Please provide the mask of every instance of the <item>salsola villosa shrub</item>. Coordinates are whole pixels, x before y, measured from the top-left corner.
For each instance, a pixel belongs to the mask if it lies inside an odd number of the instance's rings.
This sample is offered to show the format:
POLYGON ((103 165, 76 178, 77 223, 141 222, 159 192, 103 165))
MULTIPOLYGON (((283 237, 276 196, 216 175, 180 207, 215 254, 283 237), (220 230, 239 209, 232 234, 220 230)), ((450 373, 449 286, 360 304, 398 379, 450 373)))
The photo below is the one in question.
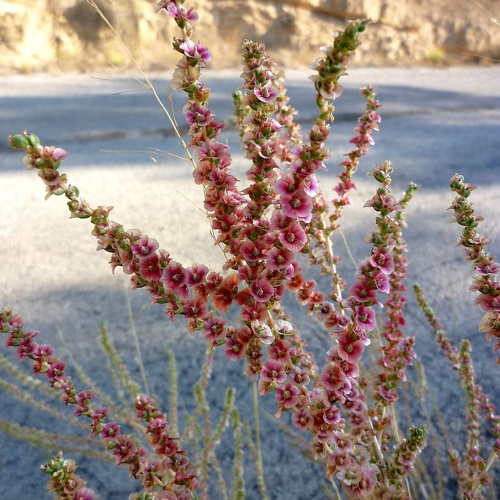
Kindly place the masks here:
MULTIPOLYGON (((181 56, 171 80, 171 88, 186 93, 186 103, 182 110, 189 127, 189 140, 184 145, 193 166, 193 180, 204 188, 203 202, 216 242, 222 249, 226 260, 221 272, 208 269, 202 262, 186 267, 159 246, 158 241, 136 230, 128 230, 110 218, 111 206, 90 207, 59 167, 68 154, 61 148, 43 146, 35 134, 25 132, 9 137, 11 147, 26 151, 25 166, 36 171, 46 187, 47 197, 64 194, 72 218, 89 219, 100 249, 109 253, 112 270, 120 267, 129 275, 133 289, 144 288, 172 321, 179 315, 186 317, 188 333, 205 337, 208 350, 222 349, 229 360, 244 359, 246 375, 257 383, 259 395, 271 394, 276 400, 276 418, 290 412, 294 427, 309 434, 311 456, 325 463, 326 476, 338 498, 410 498, 409 478, 426 443, 426 426, 412 426, 400 437, 394 418, 394 405, 406 380, 406 368, 413 362, 415 338, 404 335, 405 278, 407 264, 403 234, 406 208, 418 186, 412 183, 398 200, 391 191, 391 164, 385 161, 370 173, 378 187, 366 206, 374 211, 375 224, 367 238, 366 258, 359 263, 351 287, 339 273, 331 235, 339 229, 344 207, 348 206, 358 164, 373 143, 372 134, 381 123, 374 89, 370 86, 361 89, 367 110, 358 120, 350 152, 346 153, 331 202, 319 186, 317 172, 324 169, 330 156, 326 144, 334 114, 333 101, 343 93, 340 81, 368 23, 365 19, 351 22, 322 50, 324 55, 312 65, 317 113, 310 129, 304 133, 295 121, 280 72, 260 42, 243 42, 243 86, 233 95, 236 121, 248 167, 246 188, 231 173, 232 154, 221 136, 224 126, 210 110, 210 90, 200 79, 202 71, 211 58, 210 50, 194 38, 193 25, 199 16, 181 0, 160 0, 156 11, 166 10, 182 32, 172 45, 181 56), (311 315, 329 331, 331 345, 324 358, 315 360, 284 307, 284 296, 293 295, 305 314, 311 315), (321 292, 315 281, 307 277, 304 262, 330 278, 330 292, 321 292), (376 362, 367 372, 365 351, 372 349, 376 362), (238 321, 229 320, 228 308, 238 307, 238 321)), ((143 493, 132 494, 133 499, 189 499, 208 494, 200 485, 200 466, 191 460, 174 427, 151 396, 136 394, 135 413, 148 444, 143 444, 122 431, 119 423, 108 419, 108 408, 92 405, 93 391, 77 389, 50 345, 37 343, 38 332, 24 329, 24 319, 7 308, 0 313, 0 331, 7 333, 7 346, 16 348, 19 359, 31 359, 35 375, 45 374, 51 387, 60 393, 65 404, 74 406, 76 415, 88 418, 90 434, 100 439, 118 466, 123 464, 142 485, 143 493)), ((450 464, 465 498, 479 498, 491 482, 488 473, 500 450, 500 421, 495 409, 476 382, 470 356, 470 343, 465 340, 458 349, 452 345, 419 287, 416 296, 445 354, 459 373, 467 395, 467 446, 463 456, 450 449, 450 464), (484 459, 479 451, 480 411, 492 425, 491 455, 484 459)), ((478 328, 500 346, 500 286, 497 281, 498 265, 485 250, 487 240, 476 232, 479 221, 468 198, 472 189, 458 174, 451 179, 451 188, 457 195, 452 207, 463 232, 459 242, 473 266, 476 303, 486 313, 478 328)), ((42 467, 50 477, 50 487, 59 499, 94 499, 96 495, 75 472, 77 465, 60 454, 42 467)), ((234 496, 244 494, 241 487, 234 496)))

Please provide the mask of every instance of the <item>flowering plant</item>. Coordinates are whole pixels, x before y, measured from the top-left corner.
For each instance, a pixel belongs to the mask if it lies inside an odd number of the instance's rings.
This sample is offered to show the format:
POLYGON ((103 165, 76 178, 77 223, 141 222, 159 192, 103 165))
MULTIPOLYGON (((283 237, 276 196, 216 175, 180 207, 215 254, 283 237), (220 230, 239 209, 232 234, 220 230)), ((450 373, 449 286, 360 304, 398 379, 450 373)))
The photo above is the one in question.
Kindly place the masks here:
MULTIPOLYGON (((182 32, 172 45, 181 55, 170 86, 187 94, 183 113, 189 126, 189 141, 184 145, 192 163, 194 182, 204 187, 203 203, 216 242, 222 249, 226 260, 221 273, 199 263, 186 267, 159 246, 158 241, 136 229, 128 230, 110 218, 112 207, 91 207, 58 169, 68 154, 60 148, 43 146, 36 135, 27 132, 9 137, 11 147, 26 151, 25 166, 38 172, 48 195, 65 195, 72 218, 90 219, 99 250, 109 251, 112 270, 122 267, 134 289, 143 288, 151 295, 153 304, 162 304, 169 319, 184 316, 189 333, 205 337, 208 353, 221 348, 229 360, 244 360, 246 376, 256 381, 259 395, 270 393, 276 398, 276 419, 289 412, 294 427, 309 434, 311 457, 325 462, 326 476, 339 497, 338 484, 347 498, 410 498, 408 479, 426 442, 426 426, 410 426, 406 438, 399 437, 393 405, 407 379, 406 368, 413 362, 415 338, 404 336, 406 247, 403 235, 406 208, 418 186, 412 183, 398 200, 390 191, 392 165, 385 161, 370 173, 379 187, 365 206, 376 212, 376 224, 367 237, 367 257, 358 264, 354 282, 349 286, 340 274, 332 240, 355 185, 353 178, 360 160, 367 153, 380 122, 374 90, 370 85, 360 90, 367 107, 354 130, 353 149, 346 155, 331 204, 325 198, 317 177, 330 156, 326 145, 334 115, 334 100, 342 94, 340 81, 369 21, 351 21, 313 65, 317 115, 306 135, 295 121, 280 72, 262 44, 246 40, 243 45, 243 86, 233 95, 237 127, 249 166, 245 188, 231 172, 232 159, 228 146, 220 139, 224 126, 209 108, 211 90, 199 79, 211 57, 209 49, 193 39, 193 24, 199 15, 182 0, 160 0, 156 11, 166 10, 182 32), (331 345, 324 359, 316 361, 283 305, 287 293, 329 331, 331 345), (304 276, 306 264, 330 278, 331 290, 322 293, 315 281, 304 276), (376 365, 367 373, 365 351, 375 349, 376 365), (228 318, 228 311, 236 306, 239 316, 233 325, 228 318), (383 324, 377 323, 383 306, 383 324)), ((133 477, 141 481, 143 492, 130 496, 139 499, 194 498, 200 486, 199 464, 194 463, 152 396, 135 394, 135 411, 150 448, 123 433, 119 424, 108 419, 108 408, 91 405, 93 394, 88 390, 78 391, 52 347, 35 341, 40 332, 24 330, 24 319, 7 308, 0 313, 0 331, 8 335, 7 346, 16 348, 19 359, 32 359, 35 376, 44 373, 53 389, 61 392, 64 403, 74 405, 76 415, 89 418, 91 435, 99 437, 118 465, 126 465, 133 477)), ((500 452, 500 419, 475 380, 467 340, 459 349, 454 348, 419 288, 417 297, 448 359, 459 372, 468 396, 468 442, 464 457, 450 450, 450 463, 465 498, 479 498, 483 488, 491 485, 488 471, 500 452), (494 442, 487 461, 479 453, 479 412, 484 410, 493 427, 494 442)), ((457 174, 450 183, 457 196, 452 206, 457 223, 464 227, 460 241, 475 271, 473 290, 480 292, 476 303, 486 312, 479 330, 500 340, 498 265, 484 250, 487 240, 475 233, 479 220, 467 199, 472 189, 457 174)), ((75 473, 75 464, 60 454, 43 467, 58 498, 89 499, 97 497, 75 473)))

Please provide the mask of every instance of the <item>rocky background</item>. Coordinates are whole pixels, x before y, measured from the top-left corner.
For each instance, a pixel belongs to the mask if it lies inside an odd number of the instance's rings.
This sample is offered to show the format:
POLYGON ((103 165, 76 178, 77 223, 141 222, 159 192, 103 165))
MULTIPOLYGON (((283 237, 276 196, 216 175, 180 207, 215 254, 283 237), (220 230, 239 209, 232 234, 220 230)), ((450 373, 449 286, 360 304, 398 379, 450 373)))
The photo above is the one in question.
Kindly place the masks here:
MULTIPOLYGON (((372 66, 391 65, 489 63, 500 58, 500 2, 495 0, 342 0, 192 0, 188 3, 200 13, 200 19, 195 28, 201 42, 212 49, 214 68, 235 67, 239 62, 239 47, 245 38, 264 42, 277 60, 287 67, 302 67, 310 65, 319 55, 318 47, 330 43, 333 30, 342 29, 346 20, 360 17, 372 19, 372 23, 357 56, 356 64, 372 66)), ((4 72, 79 71, 116 66, 131 66, 130 58, 110 30, 86 0, 0 0, 0 67, 4 72)), ((172 68, 178 59, 171 49, 171 38, 179 33, 165 11, 155 14, 155 0, 95 0, 144 70, 163 70, 172 68)))

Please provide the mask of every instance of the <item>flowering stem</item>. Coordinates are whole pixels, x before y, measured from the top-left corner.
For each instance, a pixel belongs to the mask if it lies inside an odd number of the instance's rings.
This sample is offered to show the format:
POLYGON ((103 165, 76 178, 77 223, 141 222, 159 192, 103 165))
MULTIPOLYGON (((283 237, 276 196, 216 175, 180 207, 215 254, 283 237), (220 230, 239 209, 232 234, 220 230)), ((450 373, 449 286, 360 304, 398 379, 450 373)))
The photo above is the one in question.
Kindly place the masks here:
MULTIPOLYGON (((463 176, 456 174, 450 180, 450 189, 457 194, 450 208, 454 210, 455 221, 463 227, 462 234, 457 243, 465 248, 465 258, 473 264, 474 273, 473 284, 469 289, 480 292, 475 302, 485 313, 479 325, 479 332, 486 332, 486 338, 489 342, 493 337, 497 337, 497 345, 494 350, 500 348, 500 285, 497 276, 500 271, 500 264, 495 261, 495 257, 484 250, 489 243, 489 238, 479 235, 476 230, 483 218, 476 215, 472 203, 467 200, 475 186, 465 183, 463 176)), ((500 364, 500 355, 497 362, 500 364)))

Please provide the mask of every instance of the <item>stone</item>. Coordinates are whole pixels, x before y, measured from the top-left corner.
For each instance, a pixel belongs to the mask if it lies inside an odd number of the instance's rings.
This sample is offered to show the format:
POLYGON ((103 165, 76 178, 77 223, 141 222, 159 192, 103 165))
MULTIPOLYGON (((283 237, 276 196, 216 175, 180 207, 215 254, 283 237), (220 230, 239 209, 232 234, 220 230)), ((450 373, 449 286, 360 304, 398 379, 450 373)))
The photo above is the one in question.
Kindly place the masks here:
MULTIPOLYGON (((370 18, 372 22, 363 38, 356 57, 356 65, 400 65, 433 63, 486 62, 500 55, 500 27, 491 20, 500 18, 496 0, 482 0, 481 6, 466 0, 328 0, 188 0, 186 5, 194 7, 201 16, 195 27, 195 38, 211 49, 213 56, 211 67, 234 67, 240 63, 240 47, 245 38, 265 42, 269 52, 285 67, 307 67, 320 55, 318 47, 332 43, 332 32, 343 28, 347 19, 370 18)), ((110 65, 132 67, 133 63, 125 49, 102 19, 85 0, 0 0, 0 67, 4 71, 83 71, 106 68, 110 65)), ((128 49, 145 70, 172 70, 180 56, 171 50, 172 37, 179 35, 178 29, 164 10, 156 14, 152 0, 95 0, 114 27, 128 49)))

